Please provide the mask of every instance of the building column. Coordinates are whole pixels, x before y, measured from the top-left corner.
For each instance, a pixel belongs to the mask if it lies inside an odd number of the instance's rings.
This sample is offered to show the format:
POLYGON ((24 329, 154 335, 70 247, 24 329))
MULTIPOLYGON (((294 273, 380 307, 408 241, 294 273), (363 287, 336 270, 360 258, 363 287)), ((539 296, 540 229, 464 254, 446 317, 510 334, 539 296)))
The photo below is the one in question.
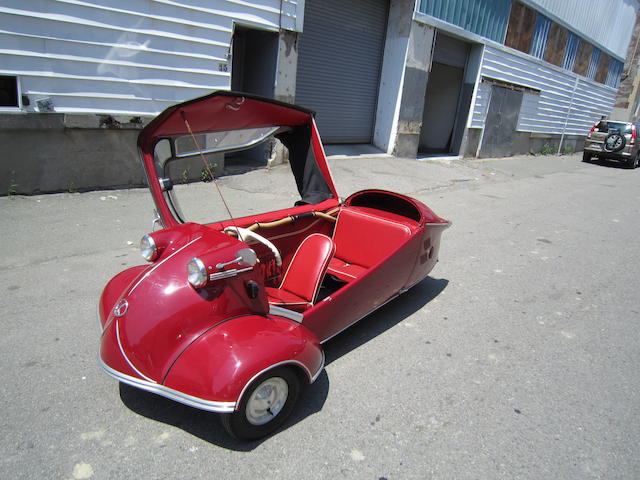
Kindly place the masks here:
POLYGON ((374 138, 374 145, 391 154, 402 157, 415 158, 417 154, 428 74, 431 62, 431 55, 435 31, 432 27, 413 21, 413 15, 415 7, 415 0, 391 0, 377 108, 374 138))

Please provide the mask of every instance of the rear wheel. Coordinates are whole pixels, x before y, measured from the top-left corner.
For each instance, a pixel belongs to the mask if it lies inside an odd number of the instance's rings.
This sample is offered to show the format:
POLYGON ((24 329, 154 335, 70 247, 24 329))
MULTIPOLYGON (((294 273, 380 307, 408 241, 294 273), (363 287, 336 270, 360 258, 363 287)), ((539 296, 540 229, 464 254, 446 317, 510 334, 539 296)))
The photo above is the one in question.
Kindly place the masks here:
POLYGON ((582 161, 587 163, 591 161, 592 155, 590 152, 584 151, 582 161))
POLYGON ((267 435, 279 428, 293 410, 300 391, 300 380, 295 371, 288 367, 281 367, 265 373, 252 382, 245 392, 238 408, 234 413, 221 415, 222 424, 229 434, 240 440, 254 440, 267 435))
POLYGON ((633 169, 637 168, 639 164, 639 160, 640 152, 638 154, 628 159, 627 164, 628 168, 633 169))

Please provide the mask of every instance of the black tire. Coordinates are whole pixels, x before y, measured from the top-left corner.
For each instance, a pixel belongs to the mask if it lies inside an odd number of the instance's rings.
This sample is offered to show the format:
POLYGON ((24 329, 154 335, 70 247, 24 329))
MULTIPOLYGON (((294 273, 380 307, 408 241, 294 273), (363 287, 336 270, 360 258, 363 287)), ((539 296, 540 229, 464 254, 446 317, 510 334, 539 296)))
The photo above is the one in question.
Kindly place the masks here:
POLYGON ((624 135, 617 133, 610 133, 605 139, 603 145, 603 149, 607 152, 617 152, 623 149, 626 143, 624 135))
POLYGON ((633 169, 637 168, 639 164, 639 160, 640 152, 638 154, 629 158, 627 162, 627 166, 629 169, 633 169))
POLYGON ((301 382, 296 372, 291 367, 281 367, 264 373, 253 381, 244 393, 237 410, 229 414, 221 414, 221 422, 226 431, 237 440, 254 440, 265 436, 278 429, 292 412, 300 392, 301 382), (282 381, 286 383, 286 397, 282 406, 278 408, 277 400, 275 407, 279 409, 276 414, 271 413, 272 403, 255 395, 263 388, 269 389, 269 397, 274 391, 276 401, 283 392, 282 381), (265 411, 250 407, 250 402, 255 406, 266 403, 270 405, 265 411), (261 424, 267 414, 274 416, 261 424), (267 412, 260 415, 255 412, 267 412))
POLYGON ((591 161, 592 155, 590 152, 584 151, 582 161, 588 163, 591 161))

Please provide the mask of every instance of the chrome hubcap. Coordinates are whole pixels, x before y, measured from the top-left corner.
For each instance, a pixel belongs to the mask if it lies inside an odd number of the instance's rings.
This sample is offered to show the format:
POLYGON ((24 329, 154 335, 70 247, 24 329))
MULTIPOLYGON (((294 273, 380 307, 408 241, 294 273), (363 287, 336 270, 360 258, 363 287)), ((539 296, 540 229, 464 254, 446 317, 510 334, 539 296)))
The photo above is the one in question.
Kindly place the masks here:
POLYGON ((266 380, 259 385, 252 393, 247 403, 246 410, 246 417, 250 424, 257 425, 263 425, 267 423, 277 416, 284 406, 288 397, 288 386, 286 381, 279 377, 274 377, 266 380))

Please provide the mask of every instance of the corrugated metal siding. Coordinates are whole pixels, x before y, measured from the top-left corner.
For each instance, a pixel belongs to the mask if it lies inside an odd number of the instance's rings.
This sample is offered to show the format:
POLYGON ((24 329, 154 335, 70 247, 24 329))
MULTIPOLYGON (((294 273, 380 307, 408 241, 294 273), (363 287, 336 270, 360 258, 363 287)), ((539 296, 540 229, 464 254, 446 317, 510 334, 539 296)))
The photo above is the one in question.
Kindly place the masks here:
POLYGON ((538 58, 543 58, 551 24, 550 20, 542 15, 538 14, 536 19, 536 23, 532 41, 530 54, 538 58))
POLYGON ((594 47, 588 71, 587 72, 587 77, 593 80, 595 80, 597 72, 601 54, 600 50, 594 47))
POLYGON ((467 30, 500 43, 503 41, 507 26, 511 4, 511 0, 421 0, 419 4, 419 11, 467 30))
MULTIPOLYGON (((532 61, 520 56, 486 45, 480 75, 539 90, 541 94, 525 93, 518 122, 517 130, 540 133, 562 134, 568 111, 569 115, 565 134, 583 135, 603 114, 609 114, 613 106, 616 93, 615 89, 593 82, 583 77, 550 66, 543 62, 532 61), (577 77, 578 83, 574 93, 577 77)), ((489 87, 481 84, 478 93, 470 127, 483 128, 489 87)))
POLYGON ((476 96, 471 117, 471 122, 469 126, 475 128, 483 128, 487 113, 491 95, 491 85, 484 83, 480 83, 477 87, 476 96))
POLYGON ((605 84, 609 86, 617 89, 620 83, 620 79, 623 69, 624 64, 618 60, 612 59, 611 60, 605 84))
POLYGON ((572 71, 575 65, 576 58, 578 49, 580 42, 580 38, 573 33, 569 33, 563 64, 563 68, 567 70, 572 71))
POLYGON ((155 114, 174 103, 230 86, 230 73, 225 71, 234 22, 272 30, 297 28, 297 0, 257 0, 250 3, 242 0, 98 0, 87 1, 75 0, 24 0, 18 3, 10 0, 0 0, 0 74, 19 75, 23 92, 33 99, 50 96, 57 112, 70 112, 140 114, 155 114))
POLYGON ((621 60, 625 59, 636 18, 637 0, 521 0, 535 9, 566 26, 586 39, 617 57, 621 60))

